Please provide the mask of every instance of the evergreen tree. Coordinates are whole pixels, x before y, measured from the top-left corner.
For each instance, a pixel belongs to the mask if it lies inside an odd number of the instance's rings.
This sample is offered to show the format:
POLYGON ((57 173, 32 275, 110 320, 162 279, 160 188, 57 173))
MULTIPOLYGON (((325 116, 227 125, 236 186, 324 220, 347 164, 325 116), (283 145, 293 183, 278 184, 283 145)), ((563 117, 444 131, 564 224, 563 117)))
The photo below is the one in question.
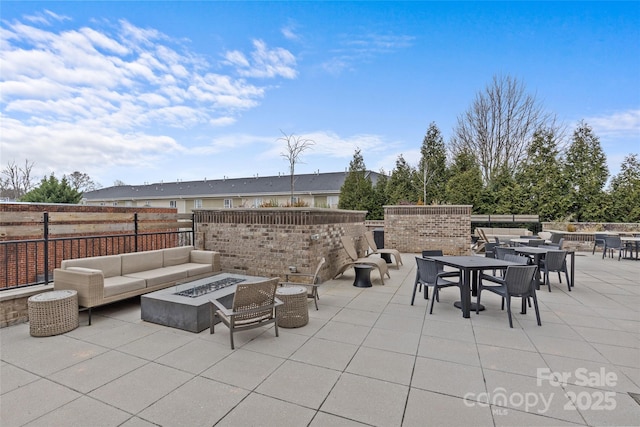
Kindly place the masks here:
POLYGON ((467 150, 461 150, 456 156, 453 164, 450 169, 450 178, 446 185, 445 195, 447 203, 458 205, 473 205, 473 213, 482 213, 481 206, 483 187, 482 176, 480 168, 473 154, 467 150))
POLYGON ((396 161, 396 165, 388 181, 387 192, 390 204, 413 204, 417 202, 419 198, 419 193, 415 190, 416 174, 415 170, 407 163, 402 155, 399 155, 396 161))
POLYGON ((519 196, 522 203, 522 214, 538 214, 541 221, 550 221, 559 220, 566 217, 569 203, 567 182, 563 175, 563 168, 559 154, 557 137, 553 129, 539 129, 535 133, 532 141, 527 150, 527 157, 516 176, 516 181, 520 188, 519 196))
POLYGON ((569 185, 569 209, 570 219, 580 222, 591 221, 603 221, 607 219, 606 210, 607 206, 605 194, 603 190, 608 178, 609 174, 606 164, 606 157, 600 145, 599 138, 593 134, 592 129, 583 121, 574 132, 572 140, 566 156, 565 178, 569 185))
POLYGON ((60 181, 52 174, 47 178, 43 177, 39 186, 30 191, 21 198, 20 201, 25 202, 48 203, 63 203, 76 204, 82 199, 82 194, 71 186, 65 175, 60 181))
POLYGON ((374 192, 373 203, 370 210, 370 219, 375 219, 380 220, 384 219, 384 206, 388 204, 387 190, 388 182, 388 178, 385 171, 381 169, 378 176, 377 180, 374 186, 374 192))
POLYGON ((443 138, 439 129, 433 121, 429 126, 421 147, 421 158, 419 164, 417 176, 419 180, 421 192, 421 199, 426 205, 443 200, 447 178, 446 171, 446 150, 443 138))
POLYGON ((638 158, 638 154, 631 154, 626 156, 621 166, 620 172, 612 178, 610 188, 611 201, 612 205, 611 216, 607 221, 634 222, 640 222, 640 162, 638 158))
MULTIPOLYGON (((373 186, 368 176, 365 164, 363 158, 359 149, 357 149, 354 154, 353 158, 350 163, 349 171, 342 186, 338 205, 339 209, 358 210, 365 210, 370 211, 373 204, 374 195, 373 186)), ((371 212, 366 215, 368 220, 371 212)))

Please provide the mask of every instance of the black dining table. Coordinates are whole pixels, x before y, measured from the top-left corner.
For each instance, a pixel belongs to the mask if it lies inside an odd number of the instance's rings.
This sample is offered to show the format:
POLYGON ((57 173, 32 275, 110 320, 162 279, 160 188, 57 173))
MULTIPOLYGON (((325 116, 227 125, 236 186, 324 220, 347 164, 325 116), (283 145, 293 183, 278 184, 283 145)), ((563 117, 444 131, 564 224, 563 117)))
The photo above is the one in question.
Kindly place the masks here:
MULTIPOLYGON (((556 251, 565 250, 569 254, 571 262, 570 263, 570 270, 569 274, 570 278, 570 287, 574 287, 575 265, 575 250, 570 250, 554 248, 534 247, 515 247, 515 252, 520 253, 525 255, 529 255, 533 256, 533 260, 535 265, 540 265, 540 260, 547 252, 552 251, 556 251)), ((537 273, 539 283, 541 282, 540 277, 540 268, 537 273)))
MULTIPOLYGON (((460 286, 460 293, 461 301, 454 305, 461 307, 463 318, 469 318, 472 307, 471 298, 471 289, 475 296, 477 288, 480 272, 485 270, 504 269, 512 265, 521 265, 517 263, 499 259, 477 256, 425 256, 425 258, 433 260, 443 265, 453 267, 462 271, 462 280, 460 286)), ((480 306, 479 309, 484 309, 480 306)))

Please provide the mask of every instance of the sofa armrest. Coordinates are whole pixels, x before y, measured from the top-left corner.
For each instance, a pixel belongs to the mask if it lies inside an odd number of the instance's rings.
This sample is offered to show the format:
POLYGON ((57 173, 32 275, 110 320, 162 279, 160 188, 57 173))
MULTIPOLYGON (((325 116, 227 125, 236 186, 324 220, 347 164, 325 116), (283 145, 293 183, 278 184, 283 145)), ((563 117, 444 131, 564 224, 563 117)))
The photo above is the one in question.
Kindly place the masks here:
POLYGON ((205 264, 211 265, 214 272, 221 270, 220 263, 220 254, 219 252, 204 250, 192 250, 190 253, 190 262, 194 263, 205 264))
POLYGON ((76 290, 78 295, 78 302, 81 307, 93 307, 101 304, 104 297, 104 276, 102 271, 93 269, 78 267, 70 267, 66 269, 58 268, 54 270, 54 290, 76 290))

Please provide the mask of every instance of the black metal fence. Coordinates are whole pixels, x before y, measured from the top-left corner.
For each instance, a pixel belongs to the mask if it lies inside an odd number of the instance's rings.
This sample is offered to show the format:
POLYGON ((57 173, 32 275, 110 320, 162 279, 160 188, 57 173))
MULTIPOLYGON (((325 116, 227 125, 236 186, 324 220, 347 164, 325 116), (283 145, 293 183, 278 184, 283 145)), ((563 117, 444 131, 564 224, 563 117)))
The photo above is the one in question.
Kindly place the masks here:
POLYGON ((0 241, 0 291, 4 290, 50 283, 53 277, 53 270, 60 266, 61 260, 97 256, 112 255, 181 246, 193 245, 195 240, 195 229, 192 214, 189 222, 172 223, 180 224, 178 229, 162 231, 140 231, 138 215, 133 216, 133 232, 129 233, 51 237, 49 233, 49 215, 45 212, 43 216, 43 238, 0 241))

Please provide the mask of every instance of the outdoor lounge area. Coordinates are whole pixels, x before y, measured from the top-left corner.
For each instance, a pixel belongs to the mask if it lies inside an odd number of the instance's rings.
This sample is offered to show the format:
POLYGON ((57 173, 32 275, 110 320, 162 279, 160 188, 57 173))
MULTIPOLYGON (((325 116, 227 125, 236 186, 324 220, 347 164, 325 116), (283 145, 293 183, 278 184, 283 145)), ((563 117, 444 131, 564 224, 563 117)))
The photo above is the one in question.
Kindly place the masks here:
POLYGON ((489 292, 481 294, 485 310, 466 319, 453 303, 461 298, 457 286, 441 290, 432 315, 427 312, 431 302, 418 293, 414 305, 410 305, 416 272, 415 254, 402 254, 405 263, 391 270, 383 285, 376 279, 371 288, 354 287, 354 269, 319 286, 318 310, 309 298, 309 322, 299 328, 280 328, 277 338, 271 325, 235 333, 235 351, 229 347, 229 329, 222 327, 195 333, 142 321, 140 296, 94 309, 91 327, 86 312, 80 312, 80 327, 58 336, 31 337, 28 322, 0 329, 0 424, 4 426, 364 426, 544 426, 640 425, 640 262, 623 262, 591 252, 578 252, 575 258, 575 285, 571 291, 552 273, 550 293, 544 286, 537 294, 542 326, 538 326, 533 308, 520 315, 519 302, 514 303, 512 329, 499 296, 489 292))

